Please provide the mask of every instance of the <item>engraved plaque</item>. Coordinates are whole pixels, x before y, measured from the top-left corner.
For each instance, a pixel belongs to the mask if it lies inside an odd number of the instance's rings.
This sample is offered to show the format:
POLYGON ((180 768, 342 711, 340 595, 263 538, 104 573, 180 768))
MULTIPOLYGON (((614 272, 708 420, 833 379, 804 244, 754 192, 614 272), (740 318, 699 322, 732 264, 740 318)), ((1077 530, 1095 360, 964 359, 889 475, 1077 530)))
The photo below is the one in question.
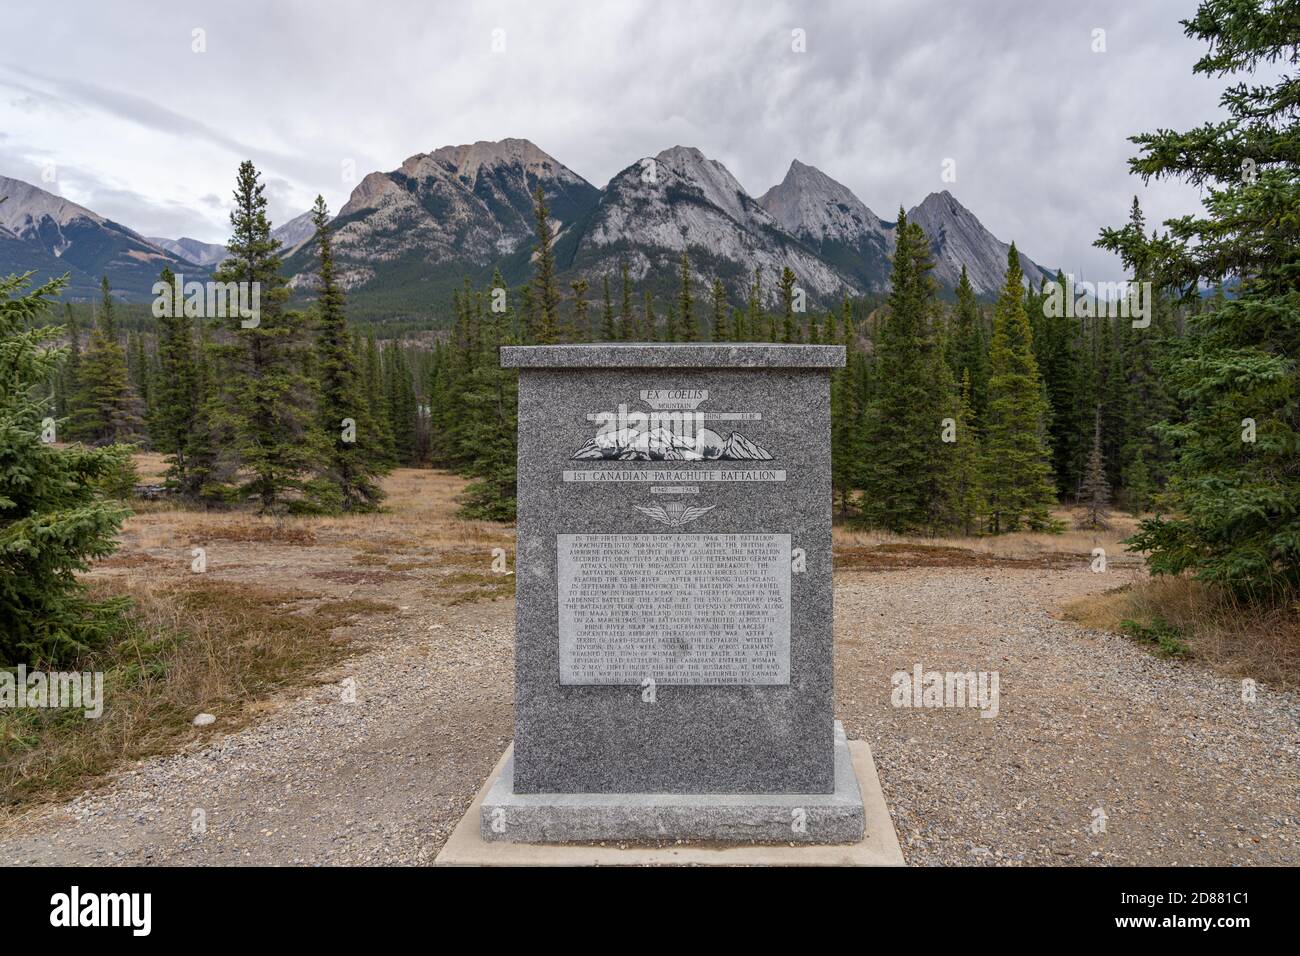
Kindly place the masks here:
POLYGON ((770 533, 710 534, 557 534, 557 551, 560 685, 638 685, 648 678, 665 685, 788 685, 790 680, 791 535, 770 533))

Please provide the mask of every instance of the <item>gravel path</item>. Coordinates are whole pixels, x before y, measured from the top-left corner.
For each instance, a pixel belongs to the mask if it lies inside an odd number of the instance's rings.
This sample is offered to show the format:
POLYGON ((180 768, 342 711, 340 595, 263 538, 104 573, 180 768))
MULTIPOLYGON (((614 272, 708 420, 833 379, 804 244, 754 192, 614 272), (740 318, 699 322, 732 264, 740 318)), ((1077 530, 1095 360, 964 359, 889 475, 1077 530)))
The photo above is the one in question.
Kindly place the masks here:
MULTIPOLYGON (((851 736, 869 739, 906 857, 911 864, 1295 864, 1300 862, 1299 696, 1259 688, 1255 703, 1242 703, 1240 682, 1216 677, 1197 665, 1161 662, 1125 639, 1083 630, 1050 615, 1070 598, 1119 584, 1124 575, 1023 568, 911 568, 837 576, 837 711, 851 736), (918 664, 926 671, 998 671, 999 716, 984 720, 975 709, 892 708, 890 675, 918 664), (1091 832, 1098 807, 1106 818, 1105 833, 1091 832)), ((331 682, 276 702, 255 725, 189 752, 146 761, 71 803, 38 808, 0 828, 0 856, 6 863, 135 864, 428 864, 457 822, 511 735, 513 603, 501 601, 423 611, 414 603, 400 614, 366 625, 378 631, 368 649, 325 677, 331 682), (341 680, 355 678, 357 702, 346 704, 341 680), (194 833, 195 810, 205 814, 206 831, 194 833)))

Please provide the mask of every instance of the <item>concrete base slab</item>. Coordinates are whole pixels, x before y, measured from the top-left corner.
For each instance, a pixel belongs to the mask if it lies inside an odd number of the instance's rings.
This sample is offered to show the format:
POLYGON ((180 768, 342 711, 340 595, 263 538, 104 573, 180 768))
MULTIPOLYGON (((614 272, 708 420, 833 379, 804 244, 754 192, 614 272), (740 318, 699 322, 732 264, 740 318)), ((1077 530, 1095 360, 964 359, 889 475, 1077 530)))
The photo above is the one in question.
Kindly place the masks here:
POLYGON ((654 866, 658 865, 787 866, 901 866, 905 864, 879 782, 869 746, 863 741, 846 741, 847 761, 861 797, 863 834, 856 842, 836 844, 687 844, 649 845, 645 844, 599 845, 572 843, 529 843, 483 840, 481 824, 484 802, 501 780, 512 752, 508 749, 435 860, 435 866, 654 866))
POLYGON ((674 842, 681 840, 747 843, 856 843, 864 831, 862 800, 842 725, 834 723, 834 791, 830 793, 515 793, 512 757, 508 757, 482 804, 480 833, 484 840, 530 843, 621 842, 645 841, 674 842))

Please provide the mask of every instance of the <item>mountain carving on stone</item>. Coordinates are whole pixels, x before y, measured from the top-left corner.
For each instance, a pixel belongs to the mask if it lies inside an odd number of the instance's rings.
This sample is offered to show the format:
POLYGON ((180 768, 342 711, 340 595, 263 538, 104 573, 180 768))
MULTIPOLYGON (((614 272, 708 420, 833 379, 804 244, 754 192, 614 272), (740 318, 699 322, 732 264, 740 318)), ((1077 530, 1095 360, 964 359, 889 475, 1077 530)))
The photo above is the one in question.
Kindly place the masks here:
POLYGON ((772 456, 763 448, 734 430, 726 440, 713 429, 700 428, 692 435, 678 434, 662 427, 630 427, 611 429, 588 440, 570 456, 574 460, 687 461, 714 460, 772 460, 772 456))

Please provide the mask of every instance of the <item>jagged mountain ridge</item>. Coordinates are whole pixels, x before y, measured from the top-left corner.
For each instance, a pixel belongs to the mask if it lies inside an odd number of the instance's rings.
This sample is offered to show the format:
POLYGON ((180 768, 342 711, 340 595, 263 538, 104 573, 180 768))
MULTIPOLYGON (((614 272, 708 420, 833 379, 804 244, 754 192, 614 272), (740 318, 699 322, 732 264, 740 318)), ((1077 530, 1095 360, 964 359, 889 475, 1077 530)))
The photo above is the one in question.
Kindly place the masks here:
MULTIPOLYGON (((467 270, 479 271, 512 256, 530 243, 533 233, 532 194, 540 184, 559 229, 589 210, 600 191, 527 140, 508 139, 495 143, 486 142, 447 147, 409 157, 396 171, 370 173, 359 183, 335 219, 335 248, 341 282, 350 289, 382 279, 419 286, 423 278, 419 270, 459 274, 467 270)), ((310 271, 310 250, 301 249, 289 259, 292 266, 305 273, 310 271)), ((300 286, 309 276, 294 275, 293 283, 300 286)))
MULTIPOLYGON (((848 295, 886 291, 896 224, 880 218, 848 188, 811 165, 794 160, 783 180, 754 199, 724 166, 692 147, 676 146, 627 166, 600 190, 526 139, 449 146, 414 155, 390 172, 371 172, 358 183, 334 220, 337 273, 353 294, 358 319, 380 312, 409 314, 436 310, 465 275, 483 283, 497 267, 511 284, 527 279, 534 246, 532 193, 540 184, 550 209, 562 290, 573 278, 587 278, 594 299, 606 273, 615 281, 624 260, 639 287, 654 290, 658 314, 665 312, 683 249, 688 249, 700 285, 721 277, 733 302, 745 299, 757 265, 762 268, 766 303, 775 303, 777 276, 788 265, 815 307, 848 295)), ((164 264, 191 275, 215 268, 224 256, 224 246, 190 239, 149 239, 77 205, 17 180, 0 178, 0 192, 18 196, 0 207, 0 268, 74 271, 70 294, 86 298, 97 290, 99 271, 107 271, 114 286, 132 297, 145 297, 164 264), (86 242, 88 231, 104 241, 86 242)), ((1008 248, 948 192, 933 193, 907 213, 928 231, 936 258, 935 279, 951 289, 965 263, 976 291, 987 298, 1000 288, 1008 248)), ((303 213, 274 229, 292 287, 310 286, 314 262, 310 213, 303 213)), ((1034 284, 1050 274, 1021 253, 1026 275, 1034 284)))
MULTIPOLYGON (((861 281, 868 291, 886 291, 898 224, 882 220, 847 188, 816 168, 795 160, 781 183, 766 192, 759 201, 787 231, 801 239, 826 260, 861 281)), ((933 193, 906 213, 910 221, 918 222, 928 235, 935 258, 934 278, 947 289, 956 287, 963 263, 977 295, 995 296, 1003 282, 1009 246, 992 235, 977 218, 946 191, 933 193)), ((1036 286, 1041 279, 1053 276, 1022 253, 1019 258, 1028 280, 1036 286)))
MULTIPOLYGON (((338 255, 346 284, 363 295, 382 286, 426 288, 431 276, 457 282, 465 273, 482 282, 496 266, 512 284, 528 278, 534 243, 530 190, 542 184, 556 231, 555 252, 563 291, 571 279, 586 278, 595 297, 603 274, 616 280, 624 260, 638 286, 654 289, 660 316, 666 310, 683 248, 688 250, 700 280, 722 279, 733 302, 745 299, 756 267, 762 267, 766 303, 775 302, 777 277, 788 265, 814 304, 887 289, 896 224, 882 219, 847 188, 816 168, 795 160, 784 180, 755 200, 723 165, 694 147, 676 146, 628 165, 599 190, 525 139, 449 147, 411 157, 396 171, 365 176, 337 217, 338 255)), ((945 288, 955 288, 963 261, 978 295, 993 297, 1001 286, 1008 246, 994 236, 948 192, 932 194, 909 211, 930 235, 936 262, 934 277, 945 288)), ((310 284, 310 259, 301 252, 290 261, 298 270, 294 285, 310 284)), ((1051 274, 1021 253, 1026 278, 1035 283, 1051 274)))
POLYGON ((135 231, 55 194, 20 180, 0 176, 0 217, 0 273, 35 271, 34 281, 40 283, 68 272, 69 280, 64 295, 71 298, 89 298, 98 294, 101 276, 107 274, 114 291, 127 298, 145 298, 164 266, 180 272, 187 262, 150 242, 135 231))
POLYGON ((652 274, 671 276, 676 272, 682 251, 688 249, 699 276, 722 278, 734 298, 743 298, 756 266, 763 268, 768 299, 774 294, 776 277, 787 266, 793 269, 800 282, 814 297, 828 299, 849 288, 859 292, 846 277, 785 231, 765 208, 749 196, 724 166, 691 147, 676 146, 630 165, 610 180, 590 214, 576 226, 567 248, 557 241, 566 269, 585 275, 617 274, 622 260, 627 258, 630 274, 640 282, 652 274))

